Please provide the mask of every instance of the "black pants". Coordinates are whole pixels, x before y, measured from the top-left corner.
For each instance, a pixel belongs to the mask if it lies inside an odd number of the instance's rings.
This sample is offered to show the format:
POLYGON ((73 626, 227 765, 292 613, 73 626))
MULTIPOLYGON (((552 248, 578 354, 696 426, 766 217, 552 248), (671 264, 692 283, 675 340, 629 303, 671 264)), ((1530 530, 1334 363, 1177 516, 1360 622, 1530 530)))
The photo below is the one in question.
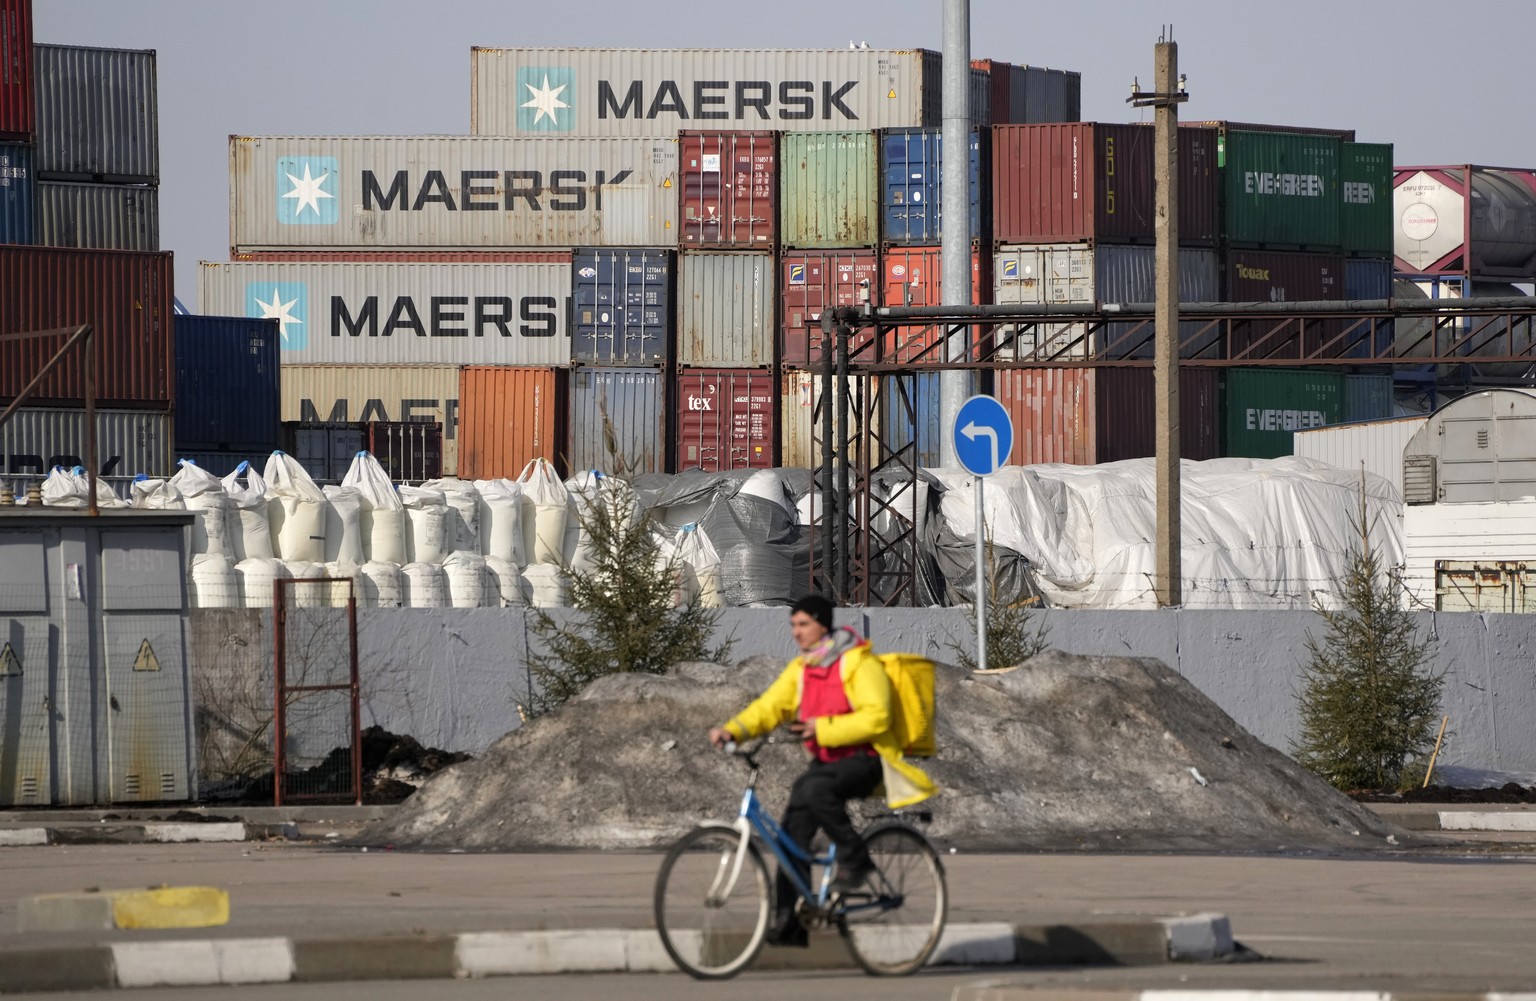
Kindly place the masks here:
MULTIPOLYGON (((860 754, 831 763, 813 761, 805 772, 795 780, 781 824, 784 831, 797 845, 808 851, 818 829, 823 830, 837 847, 837 862, 843 871, 865 867, 870 861, 863 842, 847 815, 846 802, 869 796, 883 780, 882 760, 875 754, 860 754)), ((776 880, 776 909, 781 920, 791 914, 799 894, 781 867, 776 880)), ((803 878, 809 883, 808 867, 797 864, 803 878)))

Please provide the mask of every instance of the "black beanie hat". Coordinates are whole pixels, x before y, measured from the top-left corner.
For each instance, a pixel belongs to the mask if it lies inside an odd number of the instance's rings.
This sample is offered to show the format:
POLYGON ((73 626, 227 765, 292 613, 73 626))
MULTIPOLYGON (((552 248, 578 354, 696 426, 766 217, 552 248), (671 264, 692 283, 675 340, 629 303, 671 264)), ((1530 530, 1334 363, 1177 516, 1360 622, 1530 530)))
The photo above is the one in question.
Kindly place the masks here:
POLYGON ((795 602, 791 609, 791 613, 804 612, 818 621, 829 633, 833 627, 833 615, 834 607, 833 603, 822 595, 813 593, 802 598, 795 602))

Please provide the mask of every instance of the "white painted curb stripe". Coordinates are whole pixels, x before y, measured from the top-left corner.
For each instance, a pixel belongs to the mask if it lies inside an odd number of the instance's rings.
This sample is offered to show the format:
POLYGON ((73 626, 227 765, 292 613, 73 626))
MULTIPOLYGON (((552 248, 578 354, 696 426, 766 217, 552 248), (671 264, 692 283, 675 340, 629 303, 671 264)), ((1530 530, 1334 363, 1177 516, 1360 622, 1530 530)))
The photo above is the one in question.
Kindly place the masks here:
POLYGON ((1139 993, 1140 1001, 1391 1001, 1392 995, 1388 993, 1363 991, 1207 990, 1149 990, 1139 993))
POLYGON ((165 843, 210 842, 234 842, 247 840, 244 823, 230 823, 172 823, 144 825, 144 833, 147 841, 165 843))
POLYGON ((1440 811, 1439 816, 1440 827, 1444 830, 1523 832, 1536 832, 1536 811, 1517 811, 1505 812, 1483 811, 1440 811))
POLYGON ((49 841, 48 832, 46 828, 23 828, 19 829, 0 830, 0 846, 9 846, 14 847, 47 845, 49 841))
POLYGON ((294 976, 294 956, 291 942, 285 938, 247 939, 150 942, 143 943, 117 942, 111 944, 118 987, 199 986, 289 982, 294 976))
POLYGON ((457 967, 461 975, 472 977, 503 976, 528 974, 623 972, 626 968, 625 934, 619 930, 596 930, 468 933, 458 935, 456 946, 457 967))

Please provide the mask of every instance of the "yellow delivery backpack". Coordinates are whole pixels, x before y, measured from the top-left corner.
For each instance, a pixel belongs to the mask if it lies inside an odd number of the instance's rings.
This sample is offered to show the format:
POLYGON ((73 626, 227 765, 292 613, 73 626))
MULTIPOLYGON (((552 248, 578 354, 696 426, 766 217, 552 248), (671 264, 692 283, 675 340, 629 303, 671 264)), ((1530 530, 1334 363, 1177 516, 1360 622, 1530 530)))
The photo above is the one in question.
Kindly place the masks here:
POLYGON ((915 654, 905 653, 888 653, 877 655, 888 676, 892 693, 892 729, 907 756, 916 757, 932 757, 936 752, 935 713, 935 667, 932 661, 915 654))

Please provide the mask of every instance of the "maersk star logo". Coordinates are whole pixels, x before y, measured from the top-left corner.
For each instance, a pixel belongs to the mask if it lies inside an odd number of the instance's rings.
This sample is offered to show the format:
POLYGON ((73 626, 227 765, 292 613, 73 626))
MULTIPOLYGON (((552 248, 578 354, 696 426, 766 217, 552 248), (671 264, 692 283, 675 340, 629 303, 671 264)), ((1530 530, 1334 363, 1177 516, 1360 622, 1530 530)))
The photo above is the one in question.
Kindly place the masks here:
POLYGON ((281 351, 298 351, 306 348, 308 337, 307 310, 307 290, 302 282, 253 282, 247 285, 246 316, 275 319, 279 322, 281 351))
POLYGON ((575 83, 573 70, 565 67, 522 67, 517 72, 517 127, 519 131, 571 131, 575 124, 575 83))
POLYGON ((279 157, 276 164, 276 188, 277 218, 280 223, 300 225, 333 225, 338 219, 337 175, 338 163, 334 157, 279 157))

